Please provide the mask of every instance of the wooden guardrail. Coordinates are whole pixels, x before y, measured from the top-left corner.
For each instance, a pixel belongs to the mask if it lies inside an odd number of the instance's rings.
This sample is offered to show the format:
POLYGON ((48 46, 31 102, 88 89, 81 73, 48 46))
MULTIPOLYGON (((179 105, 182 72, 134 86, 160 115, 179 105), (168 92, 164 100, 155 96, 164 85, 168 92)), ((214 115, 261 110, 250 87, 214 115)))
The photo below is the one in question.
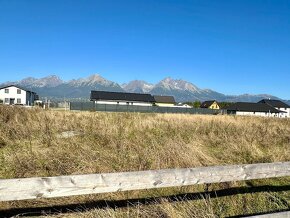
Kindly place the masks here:
POLYGON ((286 211, 286 212, 273 213, 269 214, 258 215, 246 217, 244 218, 290 218, 290 211, 286 211))
POLYGON ((196 168, 174 169, 155 170, 131 172, 109 173, 81 175, 76 175, 52 177, 39 177, 31 178, 9 179, 0 179, 0 201, 6 201, 45 198, 62 197, 67 196, 91 194, 114 192, 158 188, 185 186, 189 185, 213 183, 236 181, 271 178, 277 177, 290 176, 290 162, 278 162, 276 163, 269 163, 221 166, 202 167, 196 168))

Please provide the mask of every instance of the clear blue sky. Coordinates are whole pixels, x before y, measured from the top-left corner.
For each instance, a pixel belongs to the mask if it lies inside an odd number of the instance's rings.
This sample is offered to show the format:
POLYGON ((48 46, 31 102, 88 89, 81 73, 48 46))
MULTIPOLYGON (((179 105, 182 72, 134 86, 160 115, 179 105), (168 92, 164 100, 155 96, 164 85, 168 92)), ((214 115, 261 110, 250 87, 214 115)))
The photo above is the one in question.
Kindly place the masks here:
POLYGON ((285 99, 290 99, 290 0, 208 0, 131 0, 29 0, 0 0, 0 82, 18 80, 28 76, 39 77, 55 74, 66 80, 87 76, 96 72, 108 79, 121 83, 136 79, 145 80, 154 83, 168 76, 187 80, 202 88, 209 88, 226 94, 259 93, 266 93, 275 95, 285 99))

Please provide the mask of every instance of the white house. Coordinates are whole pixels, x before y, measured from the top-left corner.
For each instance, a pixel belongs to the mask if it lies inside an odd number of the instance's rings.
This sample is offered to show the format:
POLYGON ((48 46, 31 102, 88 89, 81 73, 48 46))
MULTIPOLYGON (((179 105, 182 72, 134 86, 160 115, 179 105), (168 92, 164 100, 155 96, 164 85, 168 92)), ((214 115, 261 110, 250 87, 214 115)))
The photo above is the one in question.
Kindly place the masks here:
POLYGON ((185 103, 179 103, 175 105, 175 107, 186 108, 191 108, 193 107, 185 103))
POLYGON ((283 102, 279 100, 264 99, 259 102, 260 103, 262 103, 267 104, 281 111, 287 112, 285 113, 281 113, 280 112, 279 117, 286 118, 290 118, 290 106, 283 102))
POLYGON ((263 103, 258 103, 242 102, 238 102, 232 105, 227 108, 227 113, 230 114, 240 115, 253 116, 273 117, 281 117, 281 114, 287 113, 286 112, 279 110, 267 104, 263 103))
POLYGON ((5 86, 0 88, 0 99, 2 100, 3 104, 12 105, 18 104, 21 105, 33 105, 35 100, 39 99, 35 92, 30 91, 20 87, 16 85, 8 85, 10 86, 5 86))
POLYGON ((128 105, 147 106, 152 106, 155 101, 155 100, 152 95, 148 94, 129 93, 119 92, 98 91, 91 91, 91 93, 90 100, 93 101, 98 104, 103 104, 124 105, 128 105))
POLYGON ((176 104, 175 100, 173 96, 168 96, 154 95, 153 98, 154 96, 155 103, 154 105, 162 107, 175 107, 176 105, 176 104))

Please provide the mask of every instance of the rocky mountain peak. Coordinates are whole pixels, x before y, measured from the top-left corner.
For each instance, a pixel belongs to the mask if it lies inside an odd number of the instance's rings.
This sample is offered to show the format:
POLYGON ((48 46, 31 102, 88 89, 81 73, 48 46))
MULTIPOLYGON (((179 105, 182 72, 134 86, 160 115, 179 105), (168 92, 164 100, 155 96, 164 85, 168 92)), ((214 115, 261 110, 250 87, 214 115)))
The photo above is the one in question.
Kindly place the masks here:
POLYGON ((79 87, 80 86, 93 86, 97 85, 108 86, 113 85, 113 86, 117 85, 117 84, 111 81, 107 80, 98 74, 93 74, 85 78, 80 78, 75 80, 75 79, 68 82, 70 85, 79 87))
POLYGON ((196 86, 191 83, 184 80, 178 79, 173 79, 169 77, 167 77, 159 82, 156 86, 160 86, 166 89, 173 90, 180 90, 194 92, 200 92, 200 89, 196 86))
POLYGON ((96 90, 124 92, 149 93, 159 95, 170 95, 174 96, 177 102, 193 101, 197 100, 202 101, 215 99, 219 101, 233 101, 231 102, 243 101, 256 102, 264 98, 278 99, 277 97, 265 94, 259 95, 252 95, 248 94, 240 95, 225 95, 209 89, 202 89, 187 81, 180 79, 174 79, 170 77, 165 78, 156 84, 151 84, 145 81, 139 80, 134 80, 121 86, 117 83, 104 78, 98 74, 93 74, 85 78, 76 79, 66 82, 62 81, 57 75, 53 75, 41 78, 37 78, 29 77, 19 81, 2 83, 1 86, 15 84, 29 89, 32 88, 42 97, 59 98, 63 99, 64 95, 69 98, 78 98, 89 99, 90 91, 96 90))
POLYGON ((59 77, 55 75, 50 75, 52 76, 49 76, 37 79, 38 78, 28 77, 18 82, 15 82, 18 84, 25 87, 55 87, 63 83, 63 82, 59 77))
POLYGON ((121 86, 125 91, 129 92, 146 93, 150 92, 154 85, 142 80, 134 80, 127 83, 121 85, 123 86, 121 86))
POLYGON ((98 74, 93 74, 91 75, 84 80, 86 80, 92 83, 101 82, 103 83, 109 81, 103 78, 103 77, 98 74))

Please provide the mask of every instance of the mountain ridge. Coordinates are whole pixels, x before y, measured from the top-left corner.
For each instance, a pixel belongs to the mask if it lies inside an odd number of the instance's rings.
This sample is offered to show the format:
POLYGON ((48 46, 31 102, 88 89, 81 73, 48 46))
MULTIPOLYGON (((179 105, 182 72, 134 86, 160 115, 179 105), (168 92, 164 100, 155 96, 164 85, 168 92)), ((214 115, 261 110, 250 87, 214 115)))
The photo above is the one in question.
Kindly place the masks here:
POLYGON ((155 84, 152 84, 142 80, 135 80, 122 84, 108 80, 98 74, 93 74, 87 77, 69 80, 70 81, 64 81, 56 75, 51 75, 41 78, 28 77, 18 81, 1 83, 1 86, 13 84, 35 91, 42 97, 58 99, 88 99, 90 95, 90 91, 93 90, 114 91, 123 92, 148 93, 158 95, 173 95, 177 102, 213 100, 234 102, 243 101, 256 102, 264 98, 279 99, 278 97, 267 94, 258 94, 226 95, 210 89, 202 89, 190 82, 180 79, 174 79, 170 77, 167 77, 155 84))

